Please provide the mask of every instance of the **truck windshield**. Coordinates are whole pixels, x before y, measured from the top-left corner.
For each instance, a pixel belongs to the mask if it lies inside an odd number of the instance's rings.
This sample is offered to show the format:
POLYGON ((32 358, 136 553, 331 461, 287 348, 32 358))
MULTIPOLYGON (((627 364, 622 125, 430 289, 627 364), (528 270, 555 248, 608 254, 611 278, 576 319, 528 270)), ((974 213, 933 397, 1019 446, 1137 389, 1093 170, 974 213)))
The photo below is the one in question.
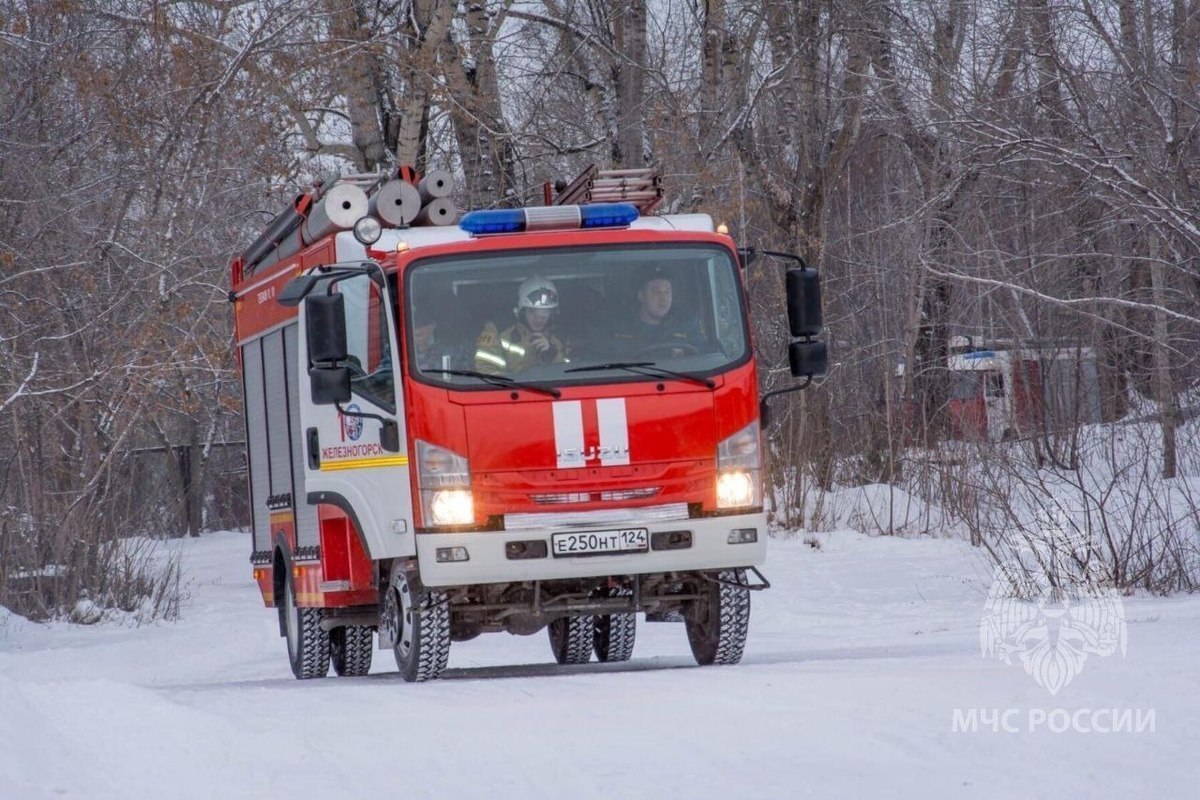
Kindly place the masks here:
POLYGON ((719 246, 691 243, 672 245, 578 247, 439 257, 416 262, 408 271, 405 298, 410 366, 420 380, 460 388, 485 387, 489 383, 471 371, 550 386, 633 380, 660 381, 670 372, 693 378, 712 375, 744 361, 750 354, 740 283, 730 253, 719 246))

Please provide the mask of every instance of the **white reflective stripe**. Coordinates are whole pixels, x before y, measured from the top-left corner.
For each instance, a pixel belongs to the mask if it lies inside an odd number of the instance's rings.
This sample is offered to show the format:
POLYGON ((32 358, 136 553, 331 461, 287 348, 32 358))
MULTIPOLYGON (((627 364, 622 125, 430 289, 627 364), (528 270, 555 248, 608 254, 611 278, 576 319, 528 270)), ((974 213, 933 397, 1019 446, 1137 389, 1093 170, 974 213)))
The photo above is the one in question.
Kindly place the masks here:
POLYGON ((503 351, 514 353, 518 356, 523 357, 526 352, 525 348, 522 346, 504 339, 500 339, 503 351))
POLYGON ((582 468, 586 466, 584 454, 584 433, 581 401, 562 401, 552 403, 555 442, 558 468, 582 468))
POLYGON ((506 361, 502 358, 484 350, 477 350, 475 358, 484 360, 501 367, 506 367, 506 361))
POLYGON ((596 400, 599 425, 599 440, 602 466, 614 466, 630 464, 629 441, 625 398, 610 398, 596 400))

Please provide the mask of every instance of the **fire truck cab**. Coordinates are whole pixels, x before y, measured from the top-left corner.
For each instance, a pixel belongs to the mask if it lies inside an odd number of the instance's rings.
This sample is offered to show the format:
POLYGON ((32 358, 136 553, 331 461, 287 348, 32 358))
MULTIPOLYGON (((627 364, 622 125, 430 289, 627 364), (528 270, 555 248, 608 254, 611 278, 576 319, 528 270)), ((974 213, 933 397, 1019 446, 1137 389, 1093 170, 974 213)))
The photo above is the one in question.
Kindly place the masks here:
MULTIPOLYGON (((632 204, 597 204, 471 212, 456 226, 339 230, 279 259, 269 270, 253 273, 235 263, 233 293, 245 394, 256 578, 267 606, 277 606, 293 672, 299 678, 367 673, 376 636, 408 682, 435 678, 445 670, 451 642, 495 631, 526 635, 547 629, 553 656, 562 665, 630 659, 639 611, 650 621, 682 621, 695 659, 702 665, 740 661, 747 634, 751 591, 768 585, 757 570, 766 554, 759 396, 739 251, 706 215, 642 217, 632 204)), ((825 368, 814 270, 787 282, 793 324, 792 371, 811 377, 825 368)))

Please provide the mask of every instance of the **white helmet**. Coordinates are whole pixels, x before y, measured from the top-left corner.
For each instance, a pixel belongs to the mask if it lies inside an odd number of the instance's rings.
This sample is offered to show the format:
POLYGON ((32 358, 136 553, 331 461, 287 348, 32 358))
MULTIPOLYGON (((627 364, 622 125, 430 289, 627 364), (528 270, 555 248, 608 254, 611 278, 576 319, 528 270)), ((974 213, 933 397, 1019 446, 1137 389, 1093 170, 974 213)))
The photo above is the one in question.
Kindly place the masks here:
POLYGON ((524 281, 518 289, 518 305, 514 312, 519 315, 526 308, 546 310, 556 309, 558 305, 558 295, 554 284, 549 280, 535 276, 524 281))

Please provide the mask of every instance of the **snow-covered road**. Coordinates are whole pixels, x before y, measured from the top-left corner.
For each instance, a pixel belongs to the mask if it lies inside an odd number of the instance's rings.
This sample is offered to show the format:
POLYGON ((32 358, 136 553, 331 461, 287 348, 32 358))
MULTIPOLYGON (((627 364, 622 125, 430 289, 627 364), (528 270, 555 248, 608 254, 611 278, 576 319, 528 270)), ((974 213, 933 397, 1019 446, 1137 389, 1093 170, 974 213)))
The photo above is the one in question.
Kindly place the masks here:
POLYGON ((188 597, 179 623, 142 626, 33 626, 9 615, 0 616, 0 798, 31 798, 468 798, 1119 797, 1200 797, 1200 597, 1125 599, 1128 654, 1088 660, 1081 675, 1054 697, 1019 668, 980 656, 979 621, 993 572, 977 550, 953 541, 872 539, 849 533, 824 534, 818 551, 795 539, 774 541, 765 571, 775 588, 755 596, 745 660, 736 667, 695 668, 681 625, 639 623, 637 647, 628 665, 554 666, 545 634, 522 638, 494 634, 454 645, 446 678, 430 684, 403 684, 389 653, 377 651, 370 677, 303 682, 292 679, 273 612, 262 607, 250 576, 246 535, 222 532, 182 543, 188 597), (1101 732, 1112 711, 1153 716, 1154 730, 1101 732), (954 730, 971 708, 1004 715, 1005 724, 954 730), (1069 730, 1052 728, 1070 715, 1069 730))

